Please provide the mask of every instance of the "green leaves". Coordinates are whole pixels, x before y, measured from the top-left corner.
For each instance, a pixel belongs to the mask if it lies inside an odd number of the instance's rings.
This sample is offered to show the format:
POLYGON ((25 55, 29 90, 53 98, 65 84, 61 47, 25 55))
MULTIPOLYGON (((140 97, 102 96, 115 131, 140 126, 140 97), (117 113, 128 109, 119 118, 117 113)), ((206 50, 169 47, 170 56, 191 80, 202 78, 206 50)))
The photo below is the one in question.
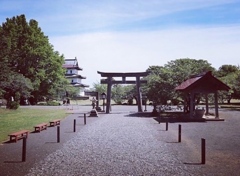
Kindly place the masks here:
MULTIPOLYGON (((15 77, 18 73, 22 81, 18 83, 26 86, 31 85, 25 92, 21 91, 20 93, 26 95, 30 93, 37 99, 42 96, 49 96, 53 94, 54 90, 58 85, 62 79, 65 79, 64 76, 65 71, 62 67, 64 61, 64 57, 60 56, 58 52, 54 51, 53 46, 49 42, 48 37, 44 35, 39 26, 37 21, 32 19, 28 23, 24 15, 20 15, 12 18, 7 18, 5 23, 0 26, 0 39, 1 37, 0 46, 0 61, 1 65, 4 64, 4 69, 0 69, 0 73, 4 76, 0 76, 0 81, 5 81, 6 79, 3 77, 7 77, 7 80, 12 80, 10 77, 14 72, 15 77), (33 89, 34 90, 26 94, 26 91, 29 91, 33 89), (29 81, 23 81, 24 79, 29 81)), ((0 88, 0 93, 6 91, 10 91, 10 89, 5 89, 2 85, 0 88)), ((14 92, 17 88, 14 84, 10 92, 14 92)))
POLYGON ((230 87, 231 87, 231 91, 232 92, 228 93, 227 92, 221 93, 221 97, 219 97, 223 100, 221 101, 228 100, 229 104, 230 102, 230 100, 234 98, 235 99, 239 99, 240 97, 240 71, 239 67, 232 65, 222 65, 218 70, 216 73, 216 74, 219 78, 222 81, 230 87))
POLYGON ((177 92, 175 92, 175 87, 187 79, 192 75, 201 73, 207 71, 214 71, 214 68, 205 60, 194 60, 196 59, 182 58, 184 59, 179 59, 168 62, 166 65, 162 66, 150 66, 147 71, 149 71, 152 73, 147 77, 148 83, 148 89, 147 87, 148 92, 147 94, 149 99, 158 104, 166 104, 167 100, 170 100, 177 99, 179 96, 177 92))

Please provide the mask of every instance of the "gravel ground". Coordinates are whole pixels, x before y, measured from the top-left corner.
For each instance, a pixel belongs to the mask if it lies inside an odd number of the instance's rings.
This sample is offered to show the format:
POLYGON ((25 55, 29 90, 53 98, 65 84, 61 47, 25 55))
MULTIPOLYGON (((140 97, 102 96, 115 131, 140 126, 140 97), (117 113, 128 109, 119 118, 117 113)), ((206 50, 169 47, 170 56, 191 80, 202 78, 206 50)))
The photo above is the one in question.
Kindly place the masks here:
MULTIPOLYGON (((229 175, 236 176, 240 175, 240 135, 239 133, 240 119, 238 111, 221 111, 220 116, 225 118, 224 122, 182 123, 182 143, 177 143, 178 136, 177 132, 179 123, 170 123, 168 132, 165 129, 165 124, 158 124, 153 118, 127 117, 130 112, 134 112, 136 107, 123 107, 113 107, 113 113, 107 115, 101 114, 99 118, 92 118, 92 122, 84 126, 79 127, 77 133, 70 133, 67 121, 71 121, 78 114, 73 114, 64 120, 67 122, 61 124, 61 129, 65 127, 66 139, 62 141, 59 145, 55 143, 44 143, 35 149, 33 144, 28 147, 37 150, 36 155, 31 155, 27 163, 16 162, 0 163, 0 167, 4 169, 4 175, 24 175, 31 176, 36 175, 59 176, 98 175, 182 175, 229 175), (206 138, 206 164, 201 164, 201 138, 206 138), (14 169, 6 173, 6 166, 14 169), (46 154, 43 154, 45 150, 46 154)), ((52 132, 48 130, 38 134, 39 138, 45 132, 52 132)), ((46 138, 50 141, 54 141, 54 139, 46 138)), ((15 145, 10 143, 9 147, 15 145)), ((0 154, 5 156, 6 152, 0 154)), ((49 129, 54 131, 54 128, 49 129)), ((0 150, 2 152, 2 146, 0 150)), ((15 144, 20 145, 20 143, 15 144)))

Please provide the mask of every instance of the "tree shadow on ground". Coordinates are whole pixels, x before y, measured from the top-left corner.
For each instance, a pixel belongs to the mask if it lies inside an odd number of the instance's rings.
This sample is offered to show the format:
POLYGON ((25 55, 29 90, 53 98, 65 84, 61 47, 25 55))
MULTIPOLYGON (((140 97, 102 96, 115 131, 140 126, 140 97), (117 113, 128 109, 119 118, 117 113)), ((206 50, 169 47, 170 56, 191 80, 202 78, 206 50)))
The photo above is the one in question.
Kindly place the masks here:
POLYGON ((231 111, 240 111, 240 108, 238 107, 221 107, 222 110, 231 111))
POLYGON ((133 112, 135 113, 131 113, 127 115, 124 116, 126 117, 135 117, 150 118, 154 118, 154 117, 151 112, 133 112))
POLYGON ((23 163, 23 161, 4 161, 4 163, 23 163))
POLYGON ((124 116, 127 117, 135 117, 148 118, 152 118, 158 122, 159 123, 164 123, 168 122, 171 123, 188 122, 206 122, 206 119, 202 118, 189 118, 189 114, 188 113, 180 112, 165 112, 158 114, 158 116, 152 114, 152 112, 138 112, 136 113, 129 114, 124 116))
POLYGON ((154 118, 157 122, 161 123, 162 122, 177 123, 182 122, 182 123, 193 122, 206 122, 206 119, 202 118, 191 118, 189 117, 189 113, 181 112, 164 112, 159 115, 159 116, 154 118))
POLYGON ((183 162, 185 163, 183 164, 190 165, 203 165, 203 164, 199 162, 198 164, 198 162, 194 163, 183 162))
POLYGON ((15 141, 12 141, 8 140, 2 143, 5 144, 15 143, 15 141))

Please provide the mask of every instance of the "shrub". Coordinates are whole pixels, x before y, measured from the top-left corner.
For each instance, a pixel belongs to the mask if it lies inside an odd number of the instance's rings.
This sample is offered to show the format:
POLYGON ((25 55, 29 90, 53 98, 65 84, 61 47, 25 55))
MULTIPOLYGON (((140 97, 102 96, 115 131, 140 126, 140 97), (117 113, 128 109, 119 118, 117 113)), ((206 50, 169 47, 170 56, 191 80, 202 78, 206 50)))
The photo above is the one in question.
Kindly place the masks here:
POLYGON ((9 103, 8 101, 7 108, 10 109, 18 109, 19 105, 19 103, 15 101, 10 101, 9 103))
POLYGON ((59 106, 61 104, 59 102, 53 101, 47 101, 47 105, 50 106, 59 106))
POLYGON ((46 106, 58 106, 61 104, 59 102, 53 101, 49 101, 45 102, 38 102, 37 105, 46 106))
POLYGON ((121 105, 123 103, 121 101, 117 101, 116 103, 117 105, 121 105))
POLYGON ((38 102, 37 105, 46 106, 47 104, 47 102, 38 102))
POLYGON ((6 106, 7 104, 7 100, 5 99, 0 99, 0 106, 6 106))
POLYGON ((129 99, 128 102, 129 105, 132 105, 133 103, 133 99, 129 99))

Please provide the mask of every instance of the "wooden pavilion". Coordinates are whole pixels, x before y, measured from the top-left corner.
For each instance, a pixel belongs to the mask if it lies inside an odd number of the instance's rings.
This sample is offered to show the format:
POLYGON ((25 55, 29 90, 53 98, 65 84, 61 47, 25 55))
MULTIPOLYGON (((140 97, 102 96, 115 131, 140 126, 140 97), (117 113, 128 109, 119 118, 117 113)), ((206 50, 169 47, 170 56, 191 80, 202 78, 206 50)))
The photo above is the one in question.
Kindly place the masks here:
POLYGON ((213 76, 211 71, 198 75, 193 76, 180 84, 180 85, 175 88, 176 91, 179 91, 184 93, 186 97, 185 100, 184 105, 189 104, 190 119, 191 118, 196 117, 196 113, 197 111, 195 108, 195 95, 200 94, 204 94, 206 103, 205 114, 209 114, 209 110, 208 97, 209 94, 214 94, 215 115, 215 118, 219 118, 218 105, 218 91, 229 91, 230 87, 225 84, 215 77, 213 76))

